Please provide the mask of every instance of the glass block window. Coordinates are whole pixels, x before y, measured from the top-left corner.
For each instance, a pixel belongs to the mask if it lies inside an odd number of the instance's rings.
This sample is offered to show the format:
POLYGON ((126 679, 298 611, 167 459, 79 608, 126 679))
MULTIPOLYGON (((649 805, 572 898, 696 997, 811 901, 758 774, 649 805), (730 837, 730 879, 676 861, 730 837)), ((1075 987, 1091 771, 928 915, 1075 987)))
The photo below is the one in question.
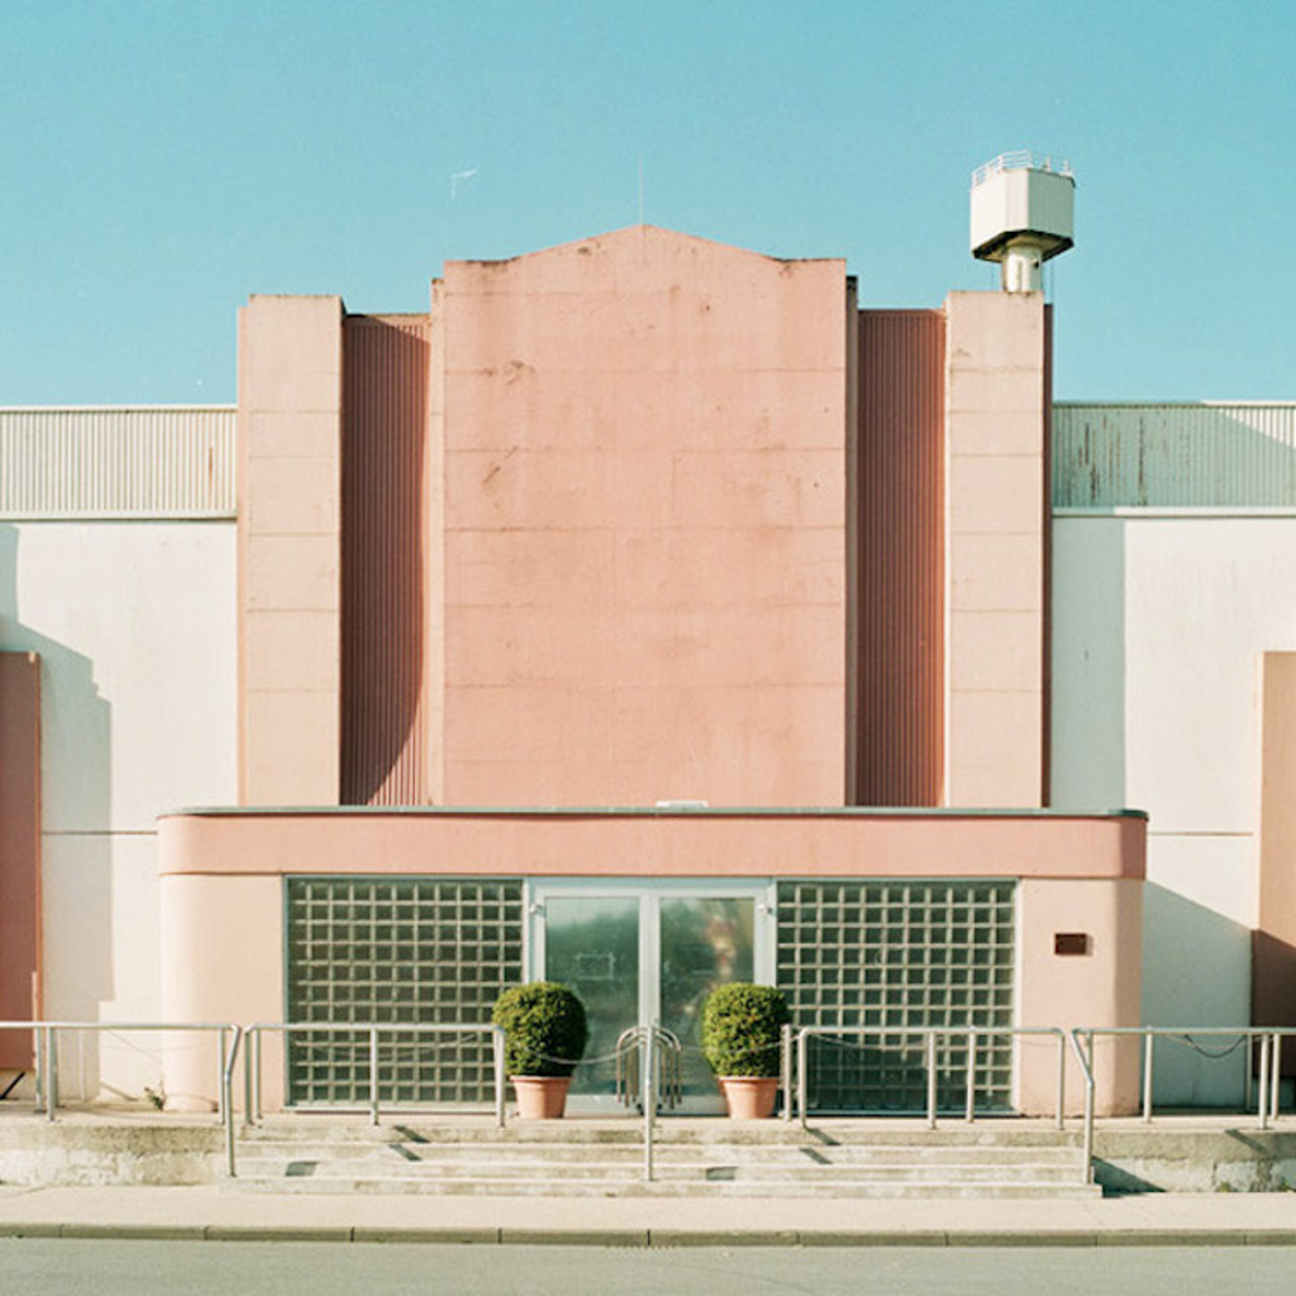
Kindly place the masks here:
MULTIPOLYGON (((1013 882, 788 881, 778 888, 778 985, 787 993, 796 1026, 887 1027, 1012 1026, 1015 928, 1013 882)), ((876 1035, 811 1039, 808 1067, 809 1105, 818 1111, 916 1113, 927 1109, 927 1066, 923 1038, 876 1035)), ((977 1039, 976 1100, 978 1111, 1010 1109, 1013 1044, 1009 1035, 977 1039)), ((938 1107, 961 1112, 966 1100, 967 1041, 956 1037, 937 1041, 938 1107)))
MULTIPOLYGON (((287 879, 288 1019, 294 1022, 486 1023, 499 991, 522 980, 522 883, 517 880, 296 877, 287 879)), ((490 1102, 493 1094, 492 1058, 489 1036, 472 1034, 446 1036, 393 1033, 380 1037, 379 1090, 383 1103, 418 1105, 490 1102)), ((368 1032, 299 1033, 290 1037, 288 1052, 289 1103, 296 1105, 351 1106, 369 1101, 370 1066, 368 1032)))

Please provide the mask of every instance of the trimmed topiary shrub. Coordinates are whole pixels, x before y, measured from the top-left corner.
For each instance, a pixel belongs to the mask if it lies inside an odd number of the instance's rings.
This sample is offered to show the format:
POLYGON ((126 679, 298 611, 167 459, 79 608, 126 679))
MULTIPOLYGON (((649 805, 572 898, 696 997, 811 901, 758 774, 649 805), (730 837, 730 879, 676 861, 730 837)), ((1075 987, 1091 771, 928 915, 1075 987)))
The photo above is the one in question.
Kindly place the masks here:
POLYGON ((738 982, 718 986, 705 1003, 702 1024, 702 1047, 708 1062, 717 1076, 746 1077, 777 1077, 779 1073, 779 1048, 781 1027, 791 1019, 783 993, 774 987, 738 982))
POLYGON ((588 1038, 587 1016, 582 1002, 571 988, 554 982, 532 982, 503 991, 494 1005, 491 1020, 506 1031, 506 1072, 511 1076, 568 1077, 583 1054, 588 1038))

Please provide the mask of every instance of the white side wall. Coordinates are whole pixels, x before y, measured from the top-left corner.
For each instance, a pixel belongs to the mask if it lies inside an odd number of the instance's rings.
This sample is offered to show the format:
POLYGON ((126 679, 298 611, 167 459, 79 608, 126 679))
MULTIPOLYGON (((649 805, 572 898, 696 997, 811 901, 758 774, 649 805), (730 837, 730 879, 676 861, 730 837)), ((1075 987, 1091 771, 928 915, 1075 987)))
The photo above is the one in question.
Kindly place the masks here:
MULTIPOLYGON (((230 804, 236 800, 235 528, 232 522, 0 522, 0 647, 38 651, 42 664, 44 1015, 60 1019, 153 1020, 160 1019, 156 815, 185 805, 230 804)), ((136 1096, 160 1081, 158 1041, 104 1038, 83 1057, 70 1041, 63 1051, 62 1092, 76 1095, 84 1085, 136 1096)))
MULTIPOLYGON (((1052 793, 1055 808, 1136 807, 1150 813, 1143 1012, 1145 1023, 1169 1026, 1237 1025, 1250 1019, 1251 930, 1257 922, 1259 795, 1259 662, 1262 651, 1296 648, 1296 517, 1134 512, 1061 517, 1054 519, 1052 793)), ((1231 1102, 1239 1098, 1245 1074, 1242 1053, 1212 1063, 1185 1045, 1165 1044, 1156 1054, 1156 1099, 1168 1103, 1231 1102)), ((1202 1048, 1217 1053, 1221 1042, 1201 1041, 1202 1048)))

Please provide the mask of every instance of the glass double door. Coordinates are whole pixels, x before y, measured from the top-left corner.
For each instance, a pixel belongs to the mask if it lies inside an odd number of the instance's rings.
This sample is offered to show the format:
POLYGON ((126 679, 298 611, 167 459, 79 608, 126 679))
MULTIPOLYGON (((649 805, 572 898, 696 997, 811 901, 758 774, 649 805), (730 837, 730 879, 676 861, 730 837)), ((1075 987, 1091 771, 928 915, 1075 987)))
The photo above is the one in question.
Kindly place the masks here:
POLYGON ((575 1074, 569 1103, 574 1112, 617 1111, 615 1049, 620 1034, 629 1027, 656 1022, 679 1038, 682 1046, 683 1105, 675 1110, 700 1114, 723 1111, 723 1102, 700 1048, 701 1011, 706 998, 717 985, 732 981, 773 981, 772 896, 765 885, 683 884, 656 886, 552 882, 533 885, 530 951, 531 975, 567 984, 576 990, 588 1010, 590 1034, 585 1061, 575 1074))

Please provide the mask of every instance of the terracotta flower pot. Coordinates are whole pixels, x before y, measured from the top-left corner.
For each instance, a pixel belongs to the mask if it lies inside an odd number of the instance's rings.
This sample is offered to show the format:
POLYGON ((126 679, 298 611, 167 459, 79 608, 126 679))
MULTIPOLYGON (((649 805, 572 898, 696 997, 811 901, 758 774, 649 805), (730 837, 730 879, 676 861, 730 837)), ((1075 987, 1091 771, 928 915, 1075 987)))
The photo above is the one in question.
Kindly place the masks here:
POLYGON ((766 1119, 774 1114, 779 1084, 778 1077, 719 1077, 719 1083, 726 1100, 730 1119, 766 1119))
POLYGON ((564 1116, 566 1098, 572 1077, 534 1077, 514 1076, 509 1078, 514 1087, 517 1101, 517 1116, 522 1119, 560 1119, 564 1116))

